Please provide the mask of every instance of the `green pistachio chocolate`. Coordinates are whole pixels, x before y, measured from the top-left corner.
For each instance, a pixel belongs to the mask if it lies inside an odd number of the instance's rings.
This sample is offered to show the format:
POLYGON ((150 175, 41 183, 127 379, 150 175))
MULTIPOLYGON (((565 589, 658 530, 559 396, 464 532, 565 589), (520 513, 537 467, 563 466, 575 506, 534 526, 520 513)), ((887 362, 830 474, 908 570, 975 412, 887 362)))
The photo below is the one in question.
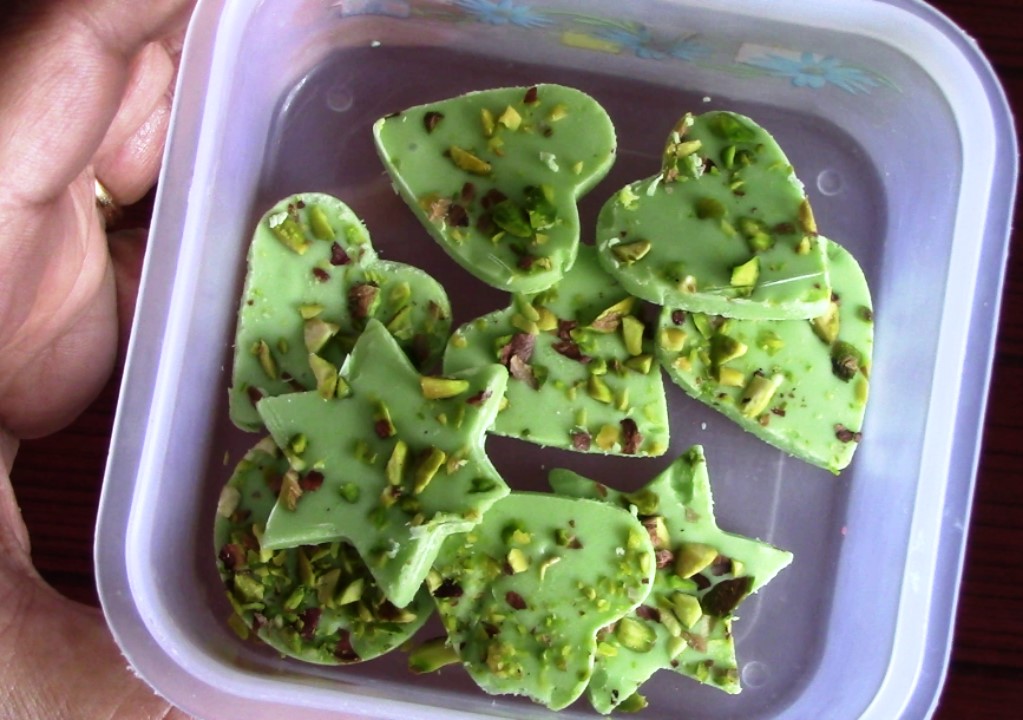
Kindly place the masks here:
POLYGON ((601 647, 587 693, 598 712, 607 713, 636 695, 642 684, 658 670, 672 668, 677 672, 730 693, 739 693, 740 687, 732 633, 733 611, 746 596, 757 591, 792 561, 792 554, 759 541, 725 532, 716 526, 708 473, 702 447, 694 446, 642 489, 632 493, 622 493, 563 469, 551 471, 549 482, 560 495, 596 499, 635 512, 647 530, 654 546, 657 569, 651 594, 642 605, 600 636, 601 647))
POLYGON ((868 285, 856 260, 836 242, 825 241, 834 291, 828 309, 814 320, 744 321, 682 312, 668 307, 662 311, 658 333, 658 355, 669 376, 689 394, 718 410, 755 435, 790 454, 837 474, 850 463, 862 436, 862 426, 868 397, 873 338, 873 313, 868 285))
POLYGON ((249 249, 248 270, 237 324, 232 385, 229 395, 231 419, 244 430, 258 430, 262 425, 254 405, 260 398, 313 389, 327 396, 344 390, 337 384, 337 370, 370 318, 380 319, 418 367, 427 368, 438 360, 450 326, 451 311, 445 291, 432 277, 412 266, 378 259, 364 225, 342 201, 328 195, 310 193, 291 196, 275 205, 259 222, 249 249))
POLYGON ((605 176, 613 163, 616 147, 615 131, 608 115, 594 99, 576 89, 546 84, 482 91, 405 110, 377 121, 373 128, 378 152, 397 190, 443 249, 470 273, 494 287, 516 293, 536 293, 556 283, 575 261, 580 235, 577 200, 605 176))
POLYGON ((284 486, 268 521, 262 547, 278 549, 345 539, 354 545, 387 598, 399 608, 412 602, 446 536, 473 528, 490 505, 508 493, 508 488, 487 457, 483 447, 486 429, 494 422, 508 377, 501 365, 484 366, 452 377, 463 391, 440 398, 428 397, 429 383, 415 370, 381 322, 371 319, 340 372, 350 391, 345 396, 325 399, 315 392, 290 394, 262 400, 257 407, 272 436, 288 457, 297 474, 314 472, 323 477, 322 487, 313 494, 284 486))
POLYGON ((214 528, 217 565, 234 612, 229 624, 245 639, 254 634, 282 654, 315 663, 328 665, 349 664, 378 657, 404 643, 421 627, 434 609, 425 589, 403 610, 388 601, 351 545, 335 542, 274 551, 261 547, 264 528, 278 494, 278 486, 296 482, 303 492, 322 492, 322 475, 312 472, 298 476, 270 438, 265 438, 246 454, 221 492, 214 528))
POLYGON ((630 293, 649 301, 691 311, 748 319, 808 319, 824 313, 831 293, 825 253, 805 192, 781 148, 765 130, 746 117, 728 112, 714 112, 695 117, 688 113, 673 129, 665 148, 661 174, 624 187, 605 204, 598 218, 597 241, 602 263, 630 293))
POLYGON ((510 308, 484 316, 459 328, 450 340, 443 360, 446 373, 499 361, 509 368, 511 377, 506 392, 506 403, 491 432, 544 445, 592 453, 653 456, 663 454, 668 447, 669 431, 664 388, 658 364, 654 361, 653 332, 637 316, 641 305, 600 268, 594 248, 582 245, 576 264, 556 287, 533 296, 516 296, 510 308))
POLYGON ((615 623, 645 600, 650 590, 655 563, 651 541, 643 526, 628 512, 600 502, 559 497, 540 493, 513 493, 493 505, 480 525, 465 535, 446 540, 428 582, 449 637, 449 646, 457 649, 470 675, 489 694, 523 694, 553 709, 562 709, 579 698, 588 684, 598 652, 597 631, 615 623))

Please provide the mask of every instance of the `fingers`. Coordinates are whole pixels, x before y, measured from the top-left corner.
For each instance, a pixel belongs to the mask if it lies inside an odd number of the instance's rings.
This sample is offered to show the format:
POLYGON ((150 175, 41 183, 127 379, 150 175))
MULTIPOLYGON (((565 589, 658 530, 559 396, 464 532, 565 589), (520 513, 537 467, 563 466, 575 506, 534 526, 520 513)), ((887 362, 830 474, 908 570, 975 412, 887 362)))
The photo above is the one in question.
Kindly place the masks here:
MULTIPOLYGON (((145 4, 131 0, 76 0, 73 6, 92 29, 96 37, 107 51, 124 59, 132 58, 141 47, 155 40, 182 34, 196 0, 149 0, 145 4)), ((69 2, 55 3, 67 10, 73 5, 69 2)))
POLYGON ((185 715, 171 708, 131 672, 108 630, 99 611, 69 601, 42 583, 34 573, 28 576, 6 568, 0 559, 0 601, 0 717, 43 718, 59 720, 74 718, 104 718, 108 720, 187 720, 185 715))
POLYGON ((94 172, 122 205, 129 205, 139 200, 155 182, 159 170, 171 115, 172 91, 177 69, 176 58, 172 58, 162 43, 154 42, 145 46, 134 59, 125 94, 115 117, 94 157, 94 172))
MULTIPOLYGON (((29 11, 0 40, 0 61, 4 61, 0 82, 0 97, 5 98, 5 110, 0 115, 0 136, 18 140, 0 145, 0 166, 6 169, 0 180, 0 203, 11 206, 42 205, 53 200, 78 176, 96 154, 122 106, 131 78, 132 61, 151 42, 179 36, 193 4, 192 0, 155 0, 144 4, 122 0, 65 0, 46 3, 29 11)), ((169 85, 166 79, 155 90, 135 88, 131 111, 148 118, 169 85)), ((156 54, 142 56, 135 66, 146 71, 137 77, 166 76, 166 68, 161 69, 156 54)), ((121 134, 134 135, 140 123, 131 121, 128 113, 121 134)))

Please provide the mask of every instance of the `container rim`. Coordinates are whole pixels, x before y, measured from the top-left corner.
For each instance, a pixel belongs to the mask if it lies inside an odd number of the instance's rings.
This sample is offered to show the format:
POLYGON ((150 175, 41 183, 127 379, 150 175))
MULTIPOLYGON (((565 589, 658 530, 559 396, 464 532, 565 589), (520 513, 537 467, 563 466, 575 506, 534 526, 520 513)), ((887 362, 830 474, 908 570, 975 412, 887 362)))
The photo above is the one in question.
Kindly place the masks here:
MULTIPOLYGON (((914 568, 912 583, 903 577, 893 653, 885 678, 863 718, 889 718, 917 711, 922 718, 933 714, 947 670, 972 498, 991 371, 1008 247, 1008 234, 1018 176, 1017 140, 1006 96, 991 66, 975 42, 949 19, 921 0, 833 0, 825 10, 798 0, 750 0, 741 6, 745 14, 788 22, 797 6, 801 23, 860 35, 895 46, 891 17, 914 21, 914 34, 899 33, 897 47, 949 91, 949 101, 960 130, 965 159, 959 206, 988 198, 982 249, 957 252, 962 243, 954 243, 951 263, 975 284, 976 311, 970 316, 947 299, 942 311, 971 329, 966 337, 952 336, 943 320, 935 377, 953 378, 952 391, 933 400, 927 417, 955 418, 955 422, 927 423, 921 472, 944 478, 939 492, 919 490, 912 521, 912 537, 931 540, 911 543, 905 566, 914 568), (959 371, 968 356, 979 371, 964 382, 959 371), (996 138, 988 149, 978 146, 976 135, 996 138), (952 517, 942 517, 945 506, 961 510, 952 517), (869 14, 862 11, 868 1, 878 9, 869 14), (950 484, 949 477, 966 478, 961 484, 950 484)), ((265 683, 264 697, 253 698, 246 673, 219 665, 175 642, 159 613, 141 607, 132 591, 142 569, 126 554, 124 544, 136 505, 145 494, 143 478, 166 449, 174 386, 161 380, 178 359, 160 352, 179 332, 172 309, 175 297, 185 291, 187 259, 177 255, 183 239, 210 205, 206 198, 191 197, 187 214, 166 212, 168 187, 190 187, 192 178, 209 169, 216 131, 227 114, 225 83, 234 67, 243 29, 223 22, 228 10, 227 0, 200 0, 191 20, 179 75, 169 141, 177 152, 168 152, 161 173, 145 267, 175 268, 170 280, 157 282, 143 273, 138 306, 160 309, 168 324, 134 322, 101 497, 94 554, 99 595, 108 624, 130 664, 157 692, 198 717, 214 702, 229 700, 235 713, 255 717, 277 717, 295 706, 276 703, 268 690, 293 684, 276 678, 265 683), (182 106, 203 109, 190 118, 182 106), (219 67, 206 83, 205 68, 219 67)), ((333 711, 309 710, 308 718, 335 717, 338 710, 434 716, 434 712, 392 699, 354 696, 342 708, 332 692, 333 711)), ((327 690, 307 687, 287 696, 298 705, 309 706, 327 690)), ((686 4, 721 11, 720 0, 691 0, 686 4)), ((957 212, 956 237, 967 232, 967 219, 957 212)), ((435 717, 471 717, 446 709, 435 717)), ((242 12, 252 12, 260 2, 249 0, 242 12)))

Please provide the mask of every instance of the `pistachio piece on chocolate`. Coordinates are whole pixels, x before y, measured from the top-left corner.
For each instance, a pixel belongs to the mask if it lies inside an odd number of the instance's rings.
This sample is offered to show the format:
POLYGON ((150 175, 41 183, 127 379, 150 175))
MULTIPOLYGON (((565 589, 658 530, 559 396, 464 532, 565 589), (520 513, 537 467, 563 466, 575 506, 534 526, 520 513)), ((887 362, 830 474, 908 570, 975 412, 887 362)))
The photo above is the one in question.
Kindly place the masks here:
POLYGON ((641 653, 649 652, 653 648, 656 641, 656 634, 651 626, 639 619, 630 617, 625 617, 616 624, 615 636, 620 644, 630 650, 641 653))
POLYGON ((421 391, 424 397, 428 399, 443 399, 455 397, 464 394, 469 388, 470 384, 468 380, 427 376, 423 376, 420 380, 421 391))
POLYGON ((783 384, 785 377, 778 372, 768 377, 761 373, 757 373, 752 376, 739 400, 740 411, 744 417, 753 418, 760 416, 767 408, 778 389, 783 384))
POLYGON ((811 324, 816 335, 826 344, 831 345, 837 340, 840 328, 840 306, 833 296, 826 313, 818 317, 811 320, 811 324))
POLYGON ((293 252, 300 255, 305 254, 309 247, 309 241, 297 220, 291 215, 291 211, 282 209, 266 216, 266 222, 274 237, 284 246, 293 252))
POLYGON ((413 673, 420 674, 434 672, 446 666, 459 663, 458 653, 449 644, 446 637, 438 637, 423 642, 418 645, 410 652, 408 664, 409 668, 413 673))
POLYGON ((457 146, 451 146, 448 151, 452 162, 460 169, 472 174, 485 176, 492 172, 492 166, 474 154, 464 149, 457 146))
POLYGON ((335 232, 325 211, 318 205, 308 205, 308 216, 310 227, 315 237, 320 240, 333 240, 335 237, 335 232))
POLYGON ((641 240, 632 242, 615 244, 611 249, 615 257, 622 263, 626 265, 630 265, 643 259, 649 252, 652 246, 650 242, 645 240, 641 240))
POLYGON ((718 551, 713 547, 699 543, 684 543, 675 549, 675 561, 674 570, 679 577, 687 579, 709 567, 718 555, 718 551))

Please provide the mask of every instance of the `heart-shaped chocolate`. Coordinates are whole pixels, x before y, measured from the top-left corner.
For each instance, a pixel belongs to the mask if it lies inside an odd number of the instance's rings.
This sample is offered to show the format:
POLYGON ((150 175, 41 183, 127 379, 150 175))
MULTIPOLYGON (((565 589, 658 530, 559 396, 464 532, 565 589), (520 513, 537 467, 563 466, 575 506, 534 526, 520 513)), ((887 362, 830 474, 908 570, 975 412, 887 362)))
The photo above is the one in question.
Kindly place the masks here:
POLYGON ((625 494, 566 470, 552 470, 549 480, 555 491, 561 495, 594 499, 635 512, 651 536, 658 567, 650 595, 641 606, 604 632, 587 695, 600 713, 608 713, 634 697, 644 682, 659 669, 670 669, 730 693, 739 693, 740 687, 732 630, 733 612, 748 595, 757 591, 793 560, 792 554, 760 541, 725 532, 716 525, 707 466, 702 447, 694 446, 640 490, 625 494))
POLYGON ((653 328, 647 328, 637 314, 641 304, 600 268, 593 246, 582 245, 576 263, 557 286, 534 296, 516 296, 510 308, 486 315, 459 328, 449 342, 443 362, 448 373, 499 361, 511 371, 504 404, 491 433, 523 439, 541 445, 594 453, 655 456, 664 453, 668 447, 669 429, 663 381, 653 354, 653 328))
POLYGON ((631 294, 657 304, 702 313, 749 319, 808 319, 825 313, 831 292, 825 253, 807 197, 786 156, 770 134, 747 117, 728 112, 713 112, 697 117, 688 114, 674 127, 665 149, 661 174, 624 187, 605 204, 598 219, 597 240, 602 264, 631 294))
POLYGON ((447 539, 428 581, 448 636, 448 645, 457 650, 469 674, 487 693, 525 695, 553 709, 565 708, 579 697, 589 682, 597 654, 597 631, 621 619, 649 595, 654 571, 653 544, 643 526, 628 512, 605 503, 536 493, 513 493, 491 506, 481 524, 465 535, 447 539))
POLYGON ((481 91, 404 110, 377 121, 373 129, 377 150, 398 192, 445 251, 467 271, 494 287, 521 294, 539 292, 555 284, 575 261, 580 235, 577 201, 607 174, 615 158, 616 141, 614 128, 606 112, 593 98, 574 88, 547 84, 481 91))
POLYGON ((422 626, 435 607, 424 589, 407 608, 399 609, 389 602, 352 546, 339 542, 273 551, 261 548, 261 538, 280 486, 291 469, 286 457, 268 437, 245 454, 220 495, 214 529, 218 569, 235 613, 229 623, 245 639, 253 633, 280 653, 313 663, 333 665, 349 664, 375 658, 401 645, 422 626))
POLYGON ((444 288, 425 272, 409 265, 378 259, 363 223, 343 202, 326 194, 296 194, 276 204, 258 223, 249 249, 248 268, 236 333, 232 384, 229 395, 231 419, 244 430, 258 430, 263 426, 254 405, 260 398, 315 389, 327 398, 337 390, 337 370, 371 317, 380 319, 419 368, 429 368, 439 359, 450 328, 451 309, 444 288))
POLYGON ((835 242, 825 240, 834 292, 826 312, 814 320, 752 321, 689 313, 668 306, 661 313, 657 341, 659 358, 671 378, 688 394, 715 408, 761 439, 792 455, 837 473, 848 465, 862 436, 862 427, 868 396, 873 340, 873 313, 868 285, 860 267, 850 253, 835 242))

